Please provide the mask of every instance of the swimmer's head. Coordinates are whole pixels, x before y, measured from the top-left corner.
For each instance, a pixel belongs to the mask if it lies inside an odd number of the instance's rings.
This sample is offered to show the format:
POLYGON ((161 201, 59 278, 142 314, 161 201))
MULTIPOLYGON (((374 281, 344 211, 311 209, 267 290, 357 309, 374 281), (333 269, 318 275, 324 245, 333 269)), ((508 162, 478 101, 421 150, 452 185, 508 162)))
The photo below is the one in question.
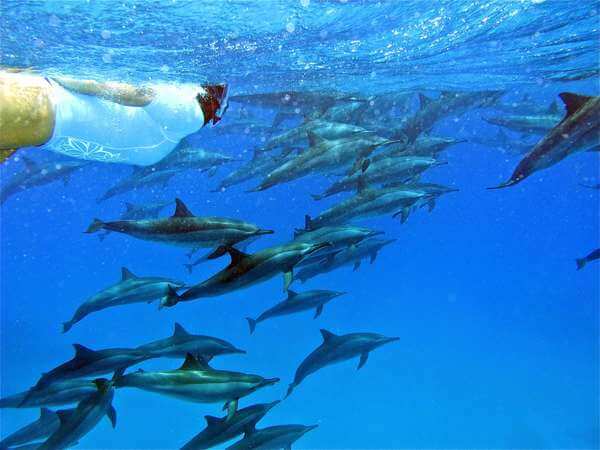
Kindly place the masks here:
POLYGON ((208 85, 202 86, 205 92, 197 94, 196 98, 202 110, 204 118, 204 125, 211 121, 214 125, 220 120, 226 111, 228 106, 228 88, 226 84, 219 84, 215 85, 208 85))

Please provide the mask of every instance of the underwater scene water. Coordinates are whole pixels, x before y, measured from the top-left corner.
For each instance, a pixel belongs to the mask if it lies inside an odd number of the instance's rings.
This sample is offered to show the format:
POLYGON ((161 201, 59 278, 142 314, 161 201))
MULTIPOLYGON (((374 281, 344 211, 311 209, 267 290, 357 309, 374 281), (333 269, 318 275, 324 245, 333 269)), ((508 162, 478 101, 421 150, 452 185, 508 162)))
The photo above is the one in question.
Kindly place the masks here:
POLYGON ((25 139, 41 127, 10 116, 23 91, 10 84, 36 78, 50 91, 52 141, 12 147, 1 169, 0 274, 0 448, 54 449, 281 448, 329 449, 406 448, 599 449, 600 192, 599 1, 489 0, 417 1, 413 0, 43 1, 4 0, 0 5, 0 47, 1 53, 0 134, 26 129, 25 139), (157 162, 131 161, 106 143, 119 138, 143 147, 157 129, 165 136, 157 162), (198 93, 193 133, 174 143, 167 133, 183 123, 174 105, 188 88, 198 93), (112 84, 92 93, 66 78, 144 87, 126 107, 112 84), (174 125, 155 129, 133 120, 137 112, 158 107, 157 117, 174 125), (61 100, 112 113, 77 117, 61 100))

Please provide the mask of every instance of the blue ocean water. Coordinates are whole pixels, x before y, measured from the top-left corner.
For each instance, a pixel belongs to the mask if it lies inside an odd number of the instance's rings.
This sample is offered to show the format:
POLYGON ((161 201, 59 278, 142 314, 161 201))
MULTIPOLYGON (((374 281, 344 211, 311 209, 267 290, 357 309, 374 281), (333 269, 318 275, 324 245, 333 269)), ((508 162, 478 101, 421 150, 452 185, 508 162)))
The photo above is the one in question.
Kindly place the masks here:
MULTIPOLYGON (((94 313, 63 335, 60 327, 83 300, 119 279, 122 265, 136 274, 168 276, 194 283, 205 279, 227 264, 223 259, 197 266, 190 276, 184 267, 186 251, 113 233, 104 240, 84 233, 93 218, 118 219, 126 201, 142 203, 182 198, 194 214, 240 218, 277 232, 250 245, 249 252, 289 240, 308 214, 314 216, 343 197, 314 202, 309 195, 327 189, 332 179, 317 175, 257 193, 245 193, 257 180, 219 192, 211 192, 234 166, 223 166, 213 178, 196 171, 182 171, 164 187, 141 189, 96 204, 105 190, 132 171, 129 166, 94 163, 75 173, 67 186, 60 182, 14 194, 1 208, 0 263, 1 396, 29 389, 44 372, 72 357, 72 342, 94 349, 135 346, 170 335, 177 320, 191 332, 224 338, 249 353, 216 359, 215 367, 282 378, 281 382, 240 401, 242 405, 282 399, 300 361, 321 343, 320 327, 341 334, 369 330, 401 339, 372 353, 365 367, 356 371, 358 361, 344 362, 313 374, 261 421, 260 426, 293 423, 320 425, 297 443, 296 448, 599 448, 599 264, 576 271, 574 261, 600 245, 598 192, 579 185, 599 182, 598 153, 579 153, 507 190, 485 190, 508 178, 520 157, 494 147, 497 128, 484 122, 481 109, 439 121, 431 134, 468 139, 441 154, 447 165, 429 170, 422 179, 460 189, 442 198, 431 213, 421 209, 404 224, 387 216, 361 222, 399 240, 357 271, 347 267, 293 286, 294 290, 329 289, 350 292, 330 303, 315 321, 310 312, 266 321, 250 337, 246 321, 284 298, 281 276, 243 291, 157 310, 156 305, 135 304, 94 313)), ((295 90, 342 91, 365 96, 407 91, 431 94, 446 90, 505 89, 505 102, 520 101, 525 94, 541 105, 549 105, 563 91, 598 96, 598 1, 317 1, 123 2, 3 1, 0 12, 2 65, 34 68, 40 72, 137 83, 227 81, 233 94, 295 90)), ((105 419, 79 443, 79 448, 178 448, 205 426, 203 415, 221 415, 221 405, 198 405, 125 388, 115 394, 118 424, 114 431, 105 419)), ((198 146, 247 160, 262 142, 260 134, 220 135, 215 130, 240 116, 240 105, 232 103, 222 122, 189 138, 198 146)), ((2 437, 37 417, 37 409, 0 410, 2 437)), ((160 359, 143 364, 145 369, 178 368, 179 361, 160 359)), ((3 183, 20 170, 19 162, 9 161, 2 171, 3 183)), ((42 149, 30 149, 30 156, 40 162, 57 156, 42 149)), ((250 108, 258 120, 272 121, 273 110, 250 108)))

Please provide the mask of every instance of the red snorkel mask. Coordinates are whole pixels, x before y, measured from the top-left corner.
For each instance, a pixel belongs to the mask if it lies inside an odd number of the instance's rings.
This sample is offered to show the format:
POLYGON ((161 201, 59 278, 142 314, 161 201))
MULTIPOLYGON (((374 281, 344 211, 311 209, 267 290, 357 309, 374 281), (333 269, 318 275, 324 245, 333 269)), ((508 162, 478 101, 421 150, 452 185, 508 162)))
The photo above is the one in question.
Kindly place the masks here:
POLYGON ((198 94, 196 98, 202 110, 204 118, 203 126, 210 122, 212 120, 213 125, 220 121, 227 109, 228 105, 228 86, 225 84, 219 84, 215 85, 209 85, 201 86, 205 89, 205 94, 198 94))

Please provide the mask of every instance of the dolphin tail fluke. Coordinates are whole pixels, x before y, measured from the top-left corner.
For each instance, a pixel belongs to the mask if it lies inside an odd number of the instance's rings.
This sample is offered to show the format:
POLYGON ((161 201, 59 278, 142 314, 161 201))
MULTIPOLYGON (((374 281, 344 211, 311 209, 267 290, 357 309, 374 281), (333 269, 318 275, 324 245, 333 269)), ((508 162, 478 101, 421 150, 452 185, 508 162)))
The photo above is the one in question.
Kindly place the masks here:
POLYGON ((581 270, 585 266, 587 262, 585 258, 579 258, 575 260, 576 262, 577 270, 581 270))
POLYGON ((518 183, 520 180, 512 178, 507 181, 496 186, 486 188, 489 190, 503 189, 504 188, 509 187, 518 183))
POLYGON ((253 319, 248 317, 246 319, 248 323, 249 327, 250 334, 253 334, 255 330, 257 322, 253 319))
POLYGON ((67 333, 72 327, 74 324, 74 322, 72 321, 66 321, 68 322, 63 322, 63 333, 67 333))
POLYGON ((94 233, 98 231, 103 228, 104 224, 100 219, 95 218, 85 232, 89 234, 94 233))
POLYGON ((296 386, 296 384, 295 383, 291 383, 288 387, 288 389, 284 398, 286 399, 287 398, 291 395, 293 391, 296 386))

